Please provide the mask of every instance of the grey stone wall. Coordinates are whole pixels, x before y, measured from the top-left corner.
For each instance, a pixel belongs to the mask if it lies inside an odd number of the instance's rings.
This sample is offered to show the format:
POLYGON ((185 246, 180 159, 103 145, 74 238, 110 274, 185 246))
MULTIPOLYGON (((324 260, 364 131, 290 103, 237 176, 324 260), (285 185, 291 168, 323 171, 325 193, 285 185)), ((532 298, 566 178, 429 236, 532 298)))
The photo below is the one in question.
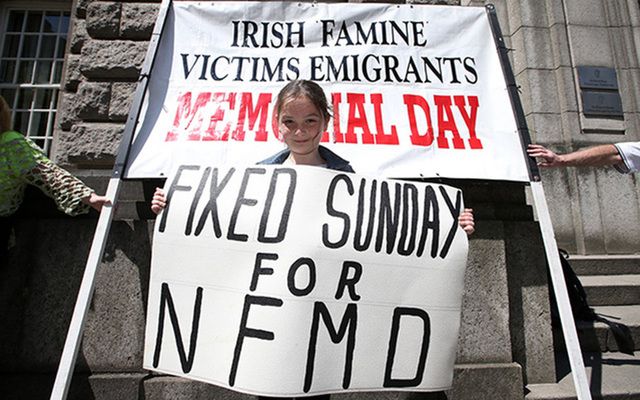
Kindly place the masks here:
POLYGON ((89 168, 110 168, 113 164, 138 78, 144 59, 159 7, 158 2, 122 2, 78 0, 72 14, 72 24, 67 50, 67 58, 54 141, 53 154, 58 164, 89 168))
MULTIPOLYGON (((638 49, 640 44, 640 14, 638 2, 633 0, 602 1, 598 0, 567 0, 550 2, 531 0, 499 0, 490 2, 496 5, 506 43, 512 50, 510 55, 532 139, 559 152, 567 152, 598 144, 640 140, 640 85, 640 69, 638 49), (591 66, 616 68, 624 115, 623 119, 586 116, 583 112, 577 78, 577 66, 591 66)), ((542 177, 558 243, 570 252, 581 254, 637 254, 640 250, 640 183, 635 177, 619 175, 611 169, 594 168, 543 170, 542 177)), ((482 5, 490 1, 462 1, 466 5, 482 5)))

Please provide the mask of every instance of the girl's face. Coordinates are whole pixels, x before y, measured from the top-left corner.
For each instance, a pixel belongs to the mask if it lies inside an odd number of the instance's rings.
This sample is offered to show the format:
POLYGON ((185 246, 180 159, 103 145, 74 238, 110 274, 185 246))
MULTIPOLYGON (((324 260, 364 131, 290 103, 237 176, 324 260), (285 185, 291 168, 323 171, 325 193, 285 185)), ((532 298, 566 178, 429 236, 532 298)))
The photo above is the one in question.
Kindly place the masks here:
POLYGON ((327 123, 320 112, 310 100, 305 95, 291 99, 283 105, 278 116, 278 121, 279 129, 290 151, 296 154, 303 155, 310 154, 317 150, 323 133, 327 127, 327 123))

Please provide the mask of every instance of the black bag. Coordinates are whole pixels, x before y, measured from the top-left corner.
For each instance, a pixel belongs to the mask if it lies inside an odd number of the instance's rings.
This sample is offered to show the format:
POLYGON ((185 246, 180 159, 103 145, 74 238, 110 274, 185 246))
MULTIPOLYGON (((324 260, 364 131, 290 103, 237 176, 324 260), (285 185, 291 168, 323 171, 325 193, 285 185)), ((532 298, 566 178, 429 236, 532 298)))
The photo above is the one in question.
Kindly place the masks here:
POLYGON ((574 319, 589 321, 595 320, 596 315, 592 308, 588 304, 586 292, 579 279, 573 270, 568 260, 569 256, 565 250, 559 249, 561 263, 564 277, 567 288, 568 295, 574 319))
MULTIPOLYGON (((625 325, 608 319, 598 314, 589 306, 586 293, 578 277, 573 270, 568 260, 569 256, 565 250, 559 249, 560 258, 569 299, 573 316, 575 320, 590 321, 596 321, 604 323, 608 325, 618 346, 619 351, 623 353, 633 355, 634 353, 634 342, 629 328, 625 325)), ((560 325, 560 320, 555 299, 552 291, 551 296, 551 305, 552 323, 555 327, 560 325)))

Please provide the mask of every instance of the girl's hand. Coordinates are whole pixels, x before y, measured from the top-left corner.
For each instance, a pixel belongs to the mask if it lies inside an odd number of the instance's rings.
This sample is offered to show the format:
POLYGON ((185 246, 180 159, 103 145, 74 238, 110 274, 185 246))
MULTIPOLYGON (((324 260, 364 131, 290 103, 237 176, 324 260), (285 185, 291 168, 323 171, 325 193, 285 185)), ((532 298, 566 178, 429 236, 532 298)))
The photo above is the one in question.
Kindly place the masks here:
POLYGON ((160 188, 156 188, 151 202, 151 209, 155 214, 159 214, 160 212, 166 208, 166 197, 164 191, 160 188))
POLYGON ((463 212, 459 216, 458 221, 460 226, 465 232, 468 236, 474 233, 475 229, 475 225, 473 213, 473 210, 469 208, 465 208, 463 212))

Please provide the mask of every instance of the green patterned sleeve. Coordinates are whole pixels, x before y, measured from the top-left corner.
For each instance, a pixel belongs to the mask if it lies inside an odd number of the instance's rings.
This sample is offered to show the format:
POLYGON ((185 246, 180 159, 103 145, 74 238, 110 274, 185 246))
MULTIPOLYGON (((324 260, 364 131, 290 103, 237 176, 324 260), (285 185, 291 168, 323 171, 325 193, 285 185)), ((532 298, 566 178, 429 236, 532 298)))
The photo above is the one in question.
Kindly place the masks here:
POLYGON ((16 150, 21 153, 16 158, 24 161, 20 166, 22 169, 21 174, 26 182, 37 187, 54 200, 60 210, 72 216, 88 212, 90 207, 82 202, 82 199, 88 197, 93 191, 77 178, 65 170, 57 166, 42 153, 39 147, 25 137, 24 141, 20 140, 16 150))

